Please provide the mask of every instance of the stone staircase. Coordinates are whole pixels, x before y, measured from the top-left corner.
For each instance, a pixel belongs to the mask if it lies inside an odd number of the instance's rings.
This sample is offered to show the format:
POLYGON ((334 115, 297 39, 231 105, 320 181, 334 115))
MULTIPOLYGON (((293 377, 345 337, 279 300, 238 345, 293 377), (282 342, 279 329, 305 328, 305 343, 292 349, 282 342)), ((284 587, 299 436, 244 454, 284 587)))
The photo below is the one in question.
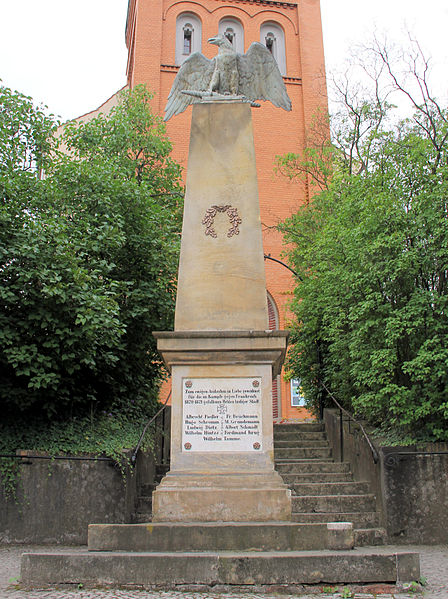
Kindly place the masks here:
POLYGON ((137 504, 134 512, 131 518, 131 523, 136 524, 148 522, 152 521, 152 493, 165 475, 169 469, 169 464, 156 464, 155 476, 153 483, 140 483, 138 486, 138 493, 137 504))
POLYGON ((334 462, 323 424, 317 423, 299 423, 295 424, 274 424, 274 443, 276 468, 292 492, 292 521, 301 523, 353 522, 355 546, 380 545, 385 543, 386 531, 379 526, 379 515, 376 509, 375 496, 371 493, 367 482, 354 482, 349 463, 334 462))
POLYGON ((149 495, 154 485, 141 486, 137 517, 145 522, 129 524, 90 524, 88 538, 88 551, 68 549, 55 552, 24 554, 22 558, 21 578, 24 588, 42 588, 63 585, 94 587, 120 587, 193 590, 214 588, 251 590, 255 587, 293 589, 299 585, 398 582, 417 580, 420 575, 418 554, 385 547, 366 548, 358 546, 382 542, 384 533, 378 526, 378 515, 375 510, 375 499, 365 483, 354 483, 348 464, 334 463, 322 426, 318 424, 275 425, 275 465, 293 492, 293 521, 261 522, 151 522, 149 495), (355 549, 351 532, 349 547, 343 535, 348 526, 337 526, 336 521, 353 522, 355 527, 355 549))

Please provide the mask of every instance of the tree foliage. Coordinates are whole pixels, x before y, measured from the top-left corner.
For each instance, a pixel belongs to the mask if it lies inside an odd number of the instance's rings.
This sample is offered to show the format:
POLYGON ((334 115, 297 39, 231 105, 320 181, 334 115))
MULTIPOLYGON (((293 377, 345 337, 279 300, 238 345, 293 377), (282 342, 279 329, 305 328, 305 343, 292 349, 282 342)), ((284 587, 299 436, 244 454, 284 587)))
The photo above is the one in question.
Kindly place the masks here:
POLYGON ((181 217, 180 169, 169 156, 171 147, 160 119, 151 113, 148 103, 151 97, 144 88, 123 92, 120 104, 107 115, 100 115, 90 121, 70 123, 56 133, 56 122, 27 98, 2 86, 0 90, 0 281, 0 399, 6 412, 63 416, 128 404, 131 400, 145 402, 154 398, 162 370, 151 332, 172 327, 181 217))
POLYGON ((321 165, 328 171, 328 156, 331 156, 332 177, 326 177, 312 201, 280 226, 289 245, 288 257, 301 278, 292 305, 295 318, 292 326, 294 346, 289 357, 290 368, 302 381, 304 392, 311 405, 318 406, 324 383, 344 405, 377 426, 394 428, 404 440, 448 440, 448 111, 434 99, 427 84, 428 65, 417 47, 408 71, 420 95, 414 95, 396 73, 387 50, 377 43, 372 50, 381 71, 388 76, 393 88, 407 95, 413 105, 415 117, 395 125, 388 121, 391 109, 385 96, 380 97, 378 71, 373 79, 376 85, 374 98, 349 97, 349 87, 340 87, 344 110, 336 119, 338 126, 332 137, 321 144, 325 152, 314 151, 313 169, 296 155, 297 167, 283 157, 281 167, 292 166, 289 176, 313 175, 321 165))

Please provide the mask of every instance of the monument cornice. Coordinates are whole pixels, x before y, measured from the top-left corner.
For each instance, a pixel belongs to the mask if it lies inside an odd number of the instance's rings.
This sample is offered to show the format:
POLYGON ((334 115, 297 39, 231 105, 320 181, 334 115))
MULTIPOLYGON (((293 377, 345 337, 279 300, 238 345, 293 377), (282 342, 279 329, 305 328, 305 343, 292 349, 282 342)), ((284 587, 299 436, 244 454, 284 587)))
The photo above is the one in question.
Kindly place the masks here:
POLYGON ((231 338, 241 339, 246 338, 255 338, 259 339, 274 338, 279 337, 288 339, 289 335, 289 331, 283 330, 265 330, 261 331, 253 330, 205 330, 197 331, 183 330, 181 331, 156 331, 152 333, 156 339, 191 339, 189 338, 202 339, 231 338))
POLYGON ((176 365, 196 365, 207 364, 212 365, 261 364, 271 364, 274 376, 280 373, 282 364, 285 357, 289 335, 288 331, 277 330, 257 331, 252 330, 244 331, 228 331, 189 331, 153 332, 159 350, 169 370, 176 365))

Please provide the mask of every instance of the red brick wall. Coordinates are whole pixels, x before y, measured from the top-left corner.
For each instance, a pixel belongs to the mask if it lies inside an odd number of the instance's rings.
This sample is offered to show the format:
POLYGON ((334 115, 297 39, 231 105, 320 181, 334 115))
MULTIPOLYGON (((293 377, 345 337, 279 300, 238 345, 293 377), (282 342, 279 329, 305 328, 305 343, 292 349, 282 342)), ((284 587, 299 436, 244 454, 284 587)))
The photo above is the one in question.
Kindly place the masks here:
MULTIPOLYGON (((294 109, 289 113, 274 107, 269 103, 263 103, 261 108, 253 110, 253 120, 261 215, 263 226, 264 251, 280 259, 283 248, 281 236, 272 227, 292 214, 307 197, 308 185, 289 181, 273 172, 275 156, 290 152, 299 152, 306 142, 306 131, 318 108, 327 108, 320 9, 320 0, 300 0, 296 3, 248 0, 130 0, 127 29, 127 42, 129 50, 128 82, 131 87, 144 82, 155 94, 154 107, 161 115, 177 70, 173 66, 175 62, 175 38, 176 20, 179 14, 191 11, 202 20, 202 52, 211 59, 216 53, 216 48, 205 41, 218 32, 218 23, 224 16, 239 19, 245 28, 245 51, 253 41, 259 41, 260 25, 267 21, 276 21, 285 31, 287 72, 285 83, 294 109)), ((287 306, 294 283, 290 272, 271 261, 265 261, 267 287, 276 304, 279 316, 279 329, 287 328, 288 318, 287 306)), ((167 129, 174 146, 173 156, 186 168, 188 152, 191 112, 191 108, 168 122, 167 129)), ((289 384, 281 378, 280 388, 282 418, 304 417, 304 412, 290 406, 289 384)))

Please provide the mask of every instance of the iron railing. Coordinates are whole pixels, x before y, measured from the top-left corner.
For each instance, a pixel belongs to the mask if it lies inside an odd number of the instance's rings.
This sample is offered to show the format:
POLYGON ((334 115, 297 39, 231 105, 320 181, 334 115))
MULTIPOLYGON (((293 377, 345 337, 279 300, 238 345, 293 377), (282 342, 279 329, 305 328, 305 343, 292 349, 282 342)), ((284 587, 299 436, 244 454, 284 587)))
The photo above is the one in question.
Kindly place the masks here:
POLYGON ((131 465, 135 465, 137 459, 137 455, 143 442, 143 440, 149 427, 165 409, 169 400, 171 396, 171 390, 162 406, 157 412, 146 424, 141 434, 138 442, 136 446, 133 451, 131 458, 131 465))
POLYGON ((321 385, 328 395, 332 401, 336 404, 339 409, 339 417, 340 429, 339 433, 340 441, 340 459, 342 463, 344 456, 344 441, 343 418, 342 414, 345 414, 349 420, 355 423, 360 429, 363 435, 366 440, 371 452, 374 463, 377 464, 379 460, 379 455, 371 440, 369 436, 365 430, 362 424, 339 403, 332 393, 325 384, 321 381, 321 385))
POLYGON ((299 274, 288 265, 284 262, 278 259, 273 257, 269 254, 264 254, 264 260, 270 260, 277 263, 281 265, 290 271, 295 277, 301 281, 302 281, 302 279, 299 274))
POLYGON ((113 458, 101 456, 96 457, 90 456, 57 456, 35 455, 26 453, 20 454, 0 454, 0 459, 20 459, 24 461, 28 459, 55 460, 82 461, 100 461, 111 462, 115 463, 115 460, 113 458))
MULTIPOLYGON (((22 463, 26 464, 28 460, 56 460, 79 461, 102 461, 116 464, 117 462, 113 458, 101 456, 92 456, 46 455, 37 455, 24 452, 25 453, 7 454, 0 454, 0 459, 18 459, 22 461, 22 463)), ((165 409, 171 395, 171 390, 164 403, 154 416, 149 419, 142 432, 136 446, 133 450, 131 457, 131 465, 135 467, 138 451, 139 451, 148 428, 165 409)), ((164 453, 163 448, 162 449, 162 453, 164 453)))
POLYGON ((384 462, 385 466, 392 467, 399 465, 400 458, 422 456, 448 455, 448 451, 392 451, 394 452, 389 452, 385 455, 384 462))

